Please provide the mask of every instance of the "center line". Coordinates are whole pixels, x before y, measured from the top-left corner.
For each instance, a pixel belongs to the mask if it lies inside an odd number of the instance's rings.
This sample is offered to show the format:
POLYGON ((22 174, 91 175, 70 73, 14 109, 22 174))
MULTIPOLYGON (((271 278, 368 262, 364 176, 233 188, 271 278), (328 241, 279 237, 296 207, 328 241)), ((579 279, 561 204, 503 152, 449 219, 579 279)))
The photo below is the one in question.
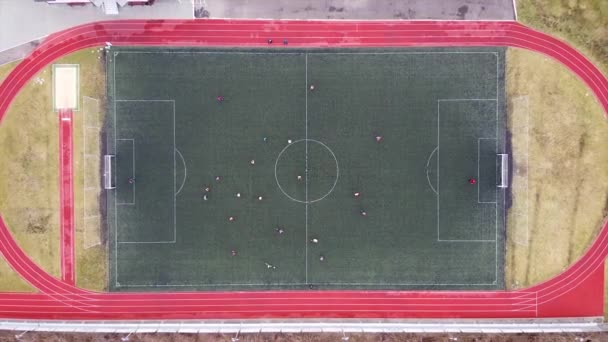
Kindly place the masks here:
POLYGON ((307 76, 308 71, 307 54, 305 54, 305 119, 305 182, 305 248, 305 256, 306 260, 305 267, 305 282, 308 283, 308 204, 308 140, 308 105, 307 101, 308 93, 308 80, 307 76))

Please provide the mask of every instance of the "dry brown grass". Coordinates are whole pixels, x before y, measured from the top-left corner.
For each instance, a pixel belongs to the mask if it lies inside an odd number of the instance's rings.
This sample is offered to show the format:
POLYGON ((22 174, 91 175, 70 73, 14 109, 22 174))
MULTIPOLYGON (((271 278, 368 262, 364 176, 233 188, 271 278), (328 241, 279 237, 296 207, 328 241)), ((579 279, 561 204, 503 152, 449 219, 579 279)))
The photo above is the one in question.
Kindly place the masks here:
POLYGON ((16 61, 1 65, 0 66, 0 82, 1 84, 8 75, 16 66, 20 61, 16 61))
POLYGON ((555 276, 582 255, 596 235, 607 212, 608 194, 608 124, 601 107, 585 85, 558 63, 538 54, 516 49, 509 49, 507 56, 507 89, 509 101, 509 127, 513 135, 514 174, 513 179, 513 206, 508 215, 507 233, 506 280, 507 288, 517 288, 531 285, 555 276))
MULTIPOLYGON (((35 290, 19 276, 10 266, 3 258, 0 258, 0 291, 8 291, 31 292, 35 290)), ((19 62, 13 62, 0 66, 0 84, 5 79, 18 63, 19 62)))
POLYGON ((15 99, 0 125, 0 166, 0 211, 17 242, 35 262, 53 276, 59 276, 59 248, 58 143, 57 115, 52 112, 51 91, 51 68, 45 68, 28 83, 15 99))
MULTIPOLYGON (((0 127, 0 166, 0 210, 16 240, 27 255, 51 275, 60 277, 59 234, 59 209, 58 128, 57 114, 52 110, 52 82, 51 67, 48 66, 35 76, 17 96, 8 111, 0 127)), ((82 287, 100 290, 105 289, 107 266, 105 247, 100 245, 84 250, 83 233, 83 151, 82 110, 74 114, 74 147, 76 250, 77 284, 82 287)), ((99 98, 105 93, 105 80, 103 66, 99 51, 95 50, 83 50, 60 59, 54 63, 80 64, 80 95, 99 98)), ((23 289, 23 285, 17 280, 8 281, 11 276, 6 267, 0 266, 1 285, 7 283, 1 290, 12 290, 23 289)), ((2 70, 7 73, 15 65, 11 64, 0 67, 0 79, 2 70)))

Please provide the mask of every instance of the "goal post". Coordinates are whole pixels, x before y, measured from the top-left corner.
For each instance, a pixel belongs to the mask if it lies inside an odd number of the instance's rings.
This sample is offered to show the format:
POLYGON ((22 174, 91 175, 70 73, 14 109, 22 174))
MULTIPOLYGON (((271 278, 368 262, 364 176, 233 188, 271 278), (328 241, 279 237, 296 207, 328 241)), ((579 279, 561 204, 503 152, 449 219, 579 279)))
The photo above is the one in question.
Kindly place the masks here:
POLYGON ((499 179, 496 185, 500 188, 507 188, 509 183, 509 177, 508 173, 509 169, 509 155, 507 154, 497 154, 497 163, 499 163, 500 167, 500 172, 499 179))
POLYGON ((104 189, 115 189, 114 178, 112 173, 113 165, 115 161, 115 155, 104 155, 104 189))

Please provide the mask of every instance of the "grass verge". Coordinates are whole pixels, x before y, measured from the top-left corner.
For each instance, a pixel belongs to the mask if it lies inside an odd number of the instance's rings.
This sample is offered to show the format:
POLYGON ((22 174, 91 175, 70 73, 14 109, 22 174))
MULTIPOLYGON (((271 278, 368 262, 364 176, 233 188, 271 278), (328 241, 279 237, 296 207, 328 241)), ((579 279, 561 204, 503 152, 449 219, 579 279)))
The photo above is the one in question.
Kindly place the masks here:
POLYGON ((507 227, 506 284, 508 288, 518 288, 528 286, 550 278, 560 273, 583 254, 595 237, 607 213, 608 197, 608 123, 600 106, 587 87, 569 71, 556 62, 536 53, 512 48, 507 51, 507 84, 509 116, 509 129, 512 135, 514 163, 513 170, 513 205, 509 213, 507 227))
MULTIPOLYGON (((55 277, 59 275, 58 243, 59 233, 58 224, 59 220, 58 173, 58 135, 56 115, 52 115, 51 104, 51 79, 50 70, 46 68, 36 75, 24 88, 15 99, 0 125, 0 166, 0 212, 16 240, 34 261, 55 277)), ((22 280, 6 281, 3 289, 10 291, 22 286, 22 280)), ((3 78, 14 65, 10 63, 2 67, 6 72, 3 78)))
MULTIPOLYGON (((35 290, 21 278, 10 266, 4 259, 0 258, 0 291, 8 291, 31 292, 35 290)), ((19 62, 18 61, 5 64, 0 67, 0 83, 4 82, 3 81, 19 62)))

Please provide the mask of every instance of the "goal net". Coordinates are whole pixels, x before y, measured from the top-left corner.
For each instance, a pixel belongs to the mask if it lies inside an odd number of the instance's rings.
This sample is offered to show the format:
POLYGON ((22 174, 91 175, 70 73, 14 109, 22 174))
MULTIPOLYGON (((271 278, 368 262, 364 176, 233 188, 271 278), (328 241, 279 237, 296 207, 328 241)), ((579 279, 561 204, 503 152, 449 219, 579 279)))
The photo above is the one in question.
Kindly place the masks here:
POLYGON ((104 155, 104 189, 115 189, 114 179, 112 172, 113 165, 115 160, 115 155, 104 155))
POLYGON ((508 174, 509 167, 508 166, 509 158, 508 154, 497 154, 497 163, 499 164, 500 168, 499 167, 500 172, 498 181, 497 186, 500 188, 507 188, 509 183, 508 174))

